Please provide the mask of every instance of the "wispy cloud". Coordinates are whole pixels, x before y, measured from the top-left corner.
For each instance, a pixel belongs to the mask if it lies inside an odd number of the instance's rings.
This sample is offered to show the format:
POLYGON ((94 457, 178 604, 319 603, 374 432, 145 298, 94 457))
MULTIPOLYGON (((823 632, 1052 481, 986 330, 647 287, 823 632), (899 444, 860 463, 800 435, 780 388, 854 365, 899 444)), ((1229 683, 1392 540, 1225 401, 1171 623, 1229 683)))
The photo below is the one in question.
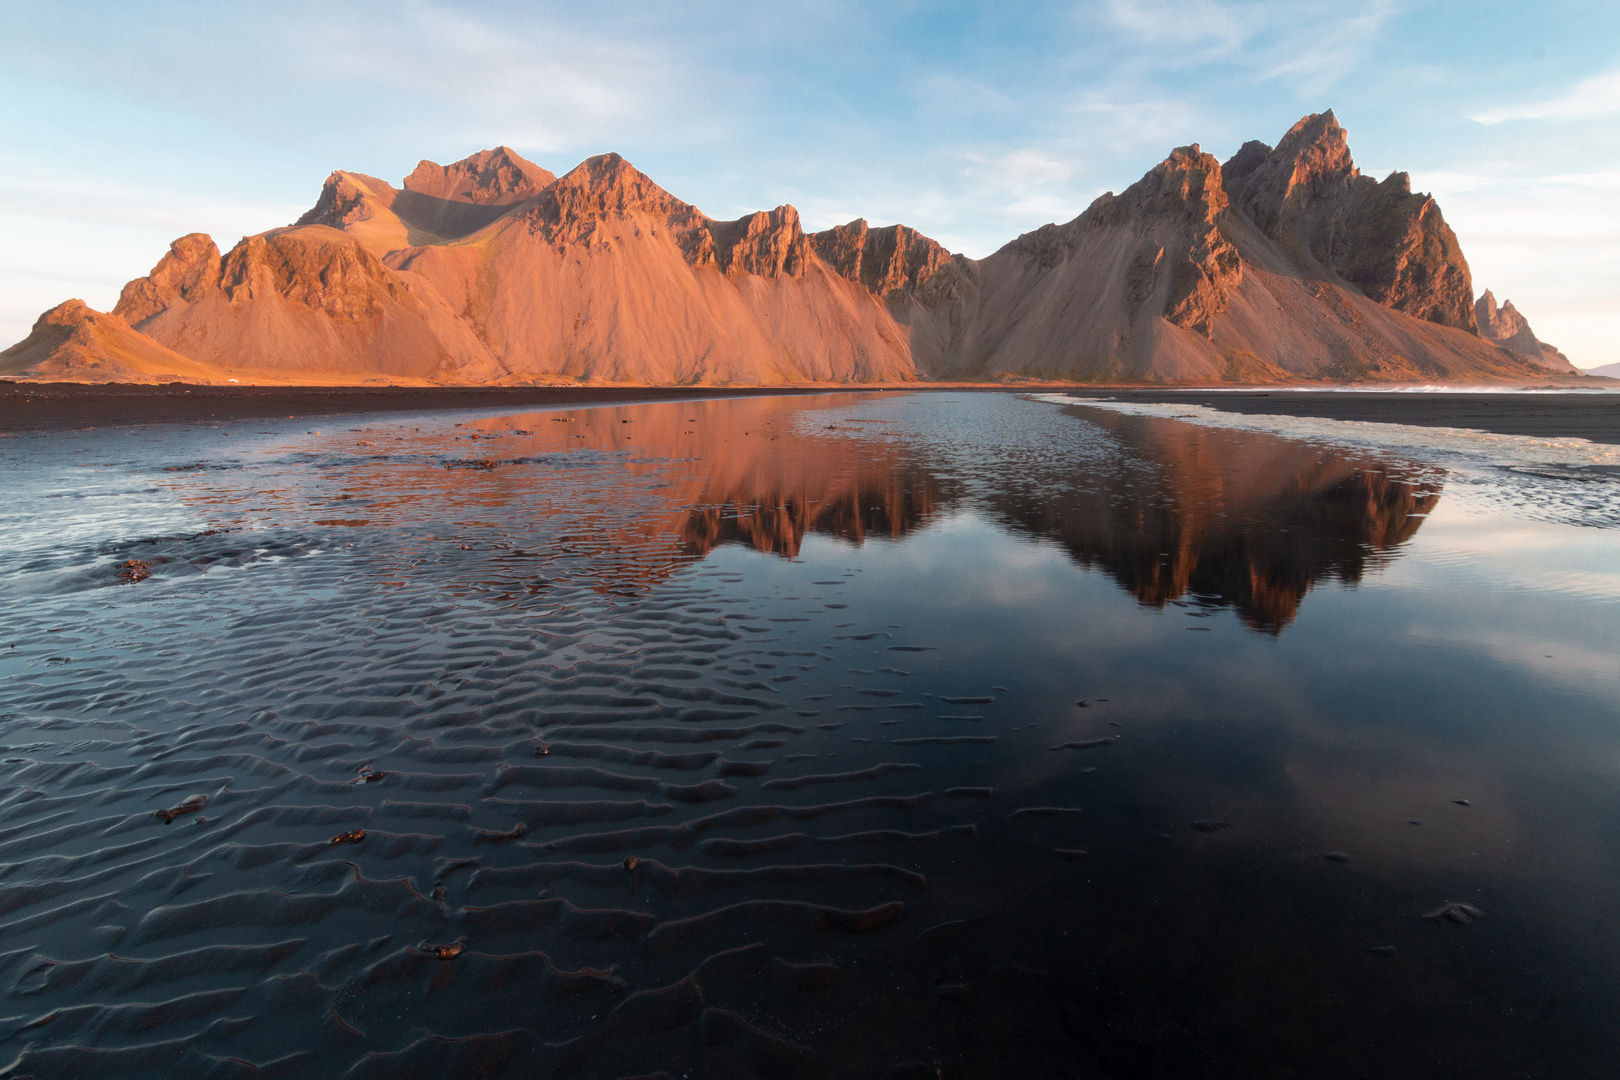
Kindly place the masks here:
POLYGON ((1470 116, 1477 123, 1491 125, 1517 120, 1568 120, 1620 114, 1620 70, 1588 78, 1577 84, 1565 94, 1533 102, 1490 109, 1470 116))
POLYGON ((1223 3, 1216 0, 1112 0, 1108 5, 1108 15, 1116 26, 1146 40, 1161 44, 1173 44, 1225 52, 1237 49, 1249 41, 1261 24, 1252 18, 1253 8, 1260 5, 1223 3))
POLYGON ((1162 50, 1153 62, 1161 67, 1184 68, 1222 62, 1246 69, 1253 81, 1282 81, 1304 92, 1320 92, 1352 72, 1362 62, 1373 43, 1400 10, 1395 0, 1375 0, 1349 9, 1337 0, 1109 0, 1106 11, 1111 22, 1119 29, 1162 50))

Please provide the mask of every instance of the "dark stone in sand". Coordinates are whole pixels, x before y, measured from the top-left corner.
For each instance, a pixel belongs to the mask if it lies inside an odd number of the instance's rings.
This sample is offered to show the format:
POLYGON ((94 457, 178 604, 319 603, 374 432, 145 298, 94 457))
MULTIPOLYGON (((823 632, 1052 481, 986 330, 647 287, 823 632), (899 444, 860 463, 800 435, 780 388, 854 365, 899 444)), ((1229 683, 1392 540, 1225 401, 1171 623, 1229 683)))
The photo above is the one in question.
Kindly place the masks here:
POLYGON ((1350 861, 1350 857, 1348 853, 1335 851, 1327 853, 1323 856, 1326 860, 1334 862, 1346 862, 1350 861))
POLYGON ((174 807, 155 811, 155 816, 165 824, 171 824, 174 819, 182 815, 199 812, 206 803, 207 799, 205 795, 198 794, 190 796, 174 807))
POLYGON ((1203 819, 1192 822, 1191 826, 1194 830, 1206 833, 1212 833, 1231 826, 1229 822, 1217 819, 1203 819))
POLYGON ((421 951, 428 952, 440 961, 447 961, 455 959, 461 955, 465 947, 465 937, 461 937, 450 943, 438 945, 424 943, 418 947, 421 951))
POLYGON ((1453 799, 1452 802, 1457 805, 1466 807, 1471 806, 1471 802, 1466 799, 1453 799))

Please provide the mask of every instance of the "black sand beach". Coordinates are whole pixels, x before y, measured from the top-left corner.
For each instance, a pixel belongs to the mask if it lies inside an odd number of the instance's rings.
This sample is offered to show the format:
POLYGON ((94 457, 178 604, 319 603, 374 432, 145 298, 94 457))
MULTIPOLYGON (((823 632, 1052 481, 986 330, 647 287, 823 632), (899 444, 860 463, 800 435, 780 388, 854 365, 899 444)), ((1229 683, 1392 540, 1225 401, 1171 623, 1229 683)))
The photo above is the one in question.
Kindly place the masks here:
MULTIPOLYGON (((214 395, 212 404, 294 405, 246 424, 211 420, 20 432, 0 443, 7 467, 0 577, 0 1077, 621 1080, 626 1077, 993 1080, 1035 1077, 1283 1078, 1608 1076, 1620 1054, 1617 748, 1620 720, 1613 540, 1620 504, 1608 446, 1493 445, 1495 468, 1456 470, 1402 453, 1058 404, 1028 392, 767 394, 529 413, 509 393, 284 391, 214 395), (460 400, 461 411, 322 419, 306 406, 423 409, 460 400)), ((180 387, 143 404, 194 408, 180 387)), ((618 388, 551 399, 607 402, 618 388)))
POLYGON ((514 409, 719 398, 773 394, 826 393, 826 388, 633 387, 617 386, 557 387, 231 387, 176 384, 152 385, 0 382, 0 432, 75 429, 132 424, 156 424, 373 413, 395 413, 509 407, 514 409))
POLYGON ((1277 415, 1435 427, 1467 428, 1502 434, 1541 437, 1577 437, 1604 444, 1620 444, 1620 386, 1606 394, 1465 392, 1431 393, 1271 390, 1229 391, 1133 389, 1075 393, 1126 401, 1194 404, 1242 415, 1277 415))
POLYGON ((1139 401, 1197 404, 1230 412, 1478 429, 1500 434, 1585 438, 1599 443, 1620 444, 1620 382, 1612 394, 1458 392, 1454 393, 1338 392, 1256 389, 1248 391, 1011 385, 970 387, 941 384, 805 387, 649 387, 615 386, 532 387, 230 387, 174 384, 152 385, 0 382, 0 432, 73 429, 105 426, 487 408, 538 408, 756 396, 859 392, 863 389, 908 392, 977 391, 1011 393, 1065 389, 1077 395, 1139 401))

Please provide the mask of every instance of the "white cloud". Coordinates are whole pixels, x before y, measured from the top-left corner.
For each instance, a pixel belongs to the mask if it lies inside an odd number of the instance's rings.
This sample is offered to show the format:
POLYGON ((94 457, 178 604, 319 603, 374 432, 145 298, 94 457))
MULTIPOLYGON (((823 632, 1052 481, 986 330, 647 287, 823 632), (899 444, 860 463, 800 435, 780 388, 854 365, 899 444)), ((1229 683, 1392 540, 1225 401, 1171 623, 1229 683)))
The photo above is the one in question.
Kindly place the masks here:
POLYGON ((1565 94, 1552 98, 1524 104, 1501 107, 1472 115, 1471 119, 1481 124, 1492 125, 1514 120, 1567 120, 1612 115, 1620 112, 1620 72, 1612 72, 1583 80, 1565 94))
POLYGON ((1256 82, 1281 81, 1304 93, 1319 93, 1354 71, 1363 61, 1376 38, 1399 11, 1396 0, 1375 0, 1349 9, 1339 0, 1253 0, 1241 4, 1216 0, 1108 0, 1108 17, 1120 29, 1156 47, 1158 54, 1149 62, 1154 66, 1178 68, 1224 61, 1246 70, 1256 82))
POLYGON ((1112 0, 1108 5, 1109 16, 1116 26, 1151 42, 1202 47, 1224 52, 1234 50, 1247 43, 1261 24, 1251 16, 1254 5, 1223 4, 1212 0, 1112 0))

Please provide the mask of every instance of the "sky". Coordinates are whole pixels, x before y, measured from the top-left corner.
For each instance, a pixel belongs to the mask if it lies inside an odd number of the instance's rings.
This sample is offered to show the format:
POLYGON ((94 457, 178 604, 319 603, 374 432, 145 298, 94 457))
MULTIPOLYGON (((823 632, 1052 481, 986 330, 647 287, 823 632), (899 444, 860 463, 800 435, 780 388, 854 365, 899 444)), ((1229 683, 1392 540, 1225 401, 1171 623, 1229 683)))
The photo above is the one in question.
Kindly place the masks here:
POLYGON ((1460 239, 1476 285, 1519 307, 1538 334, 1586 368, 1620 361, 1620 4, 1612 0, 1439 0, 1105 0, 959 3, 818 1, 614 3, 242 0, 231 4, 6 0, 0 14, 0 346, 23 338, 39 313, 71 296, 110 309, 124 281, 147 273, 177 235, 203 230, 226 248, 243 236, 291 222, 314 203, 326 174, 341 167, 397 182, 423 158, 445 163, 502 143, 560 174, 590 155, 617 150, 671 192, 719 219, 791 202, 812 231, 863 216, 874 224, 904 223, 971 257, 985 256, 1024 231, 1073 218, 1104 190, 1122 191, 1177 146, 1195 142, 1224 160, 1249 138, 1272 144, 1301 116, 1333 108, 1364 173, 1410 172, 1415 190, 1432 192, 1460 239))

